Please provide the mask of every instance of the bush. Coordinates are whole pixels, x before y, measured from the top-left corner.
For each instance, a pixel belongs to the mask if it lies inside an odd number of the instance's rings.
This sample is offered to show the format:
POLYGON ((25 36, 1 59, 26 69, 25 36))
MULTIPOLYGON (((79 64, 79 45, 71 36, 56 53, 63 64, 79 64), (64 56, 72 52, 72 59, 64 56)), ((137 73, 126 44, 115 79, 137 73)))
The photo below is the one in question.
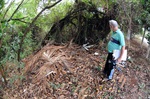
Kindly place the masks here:
POLYGON ((149 45, 150 43, 150 34, 149 32, 146 36, 146 40, 147 38, 149 45))

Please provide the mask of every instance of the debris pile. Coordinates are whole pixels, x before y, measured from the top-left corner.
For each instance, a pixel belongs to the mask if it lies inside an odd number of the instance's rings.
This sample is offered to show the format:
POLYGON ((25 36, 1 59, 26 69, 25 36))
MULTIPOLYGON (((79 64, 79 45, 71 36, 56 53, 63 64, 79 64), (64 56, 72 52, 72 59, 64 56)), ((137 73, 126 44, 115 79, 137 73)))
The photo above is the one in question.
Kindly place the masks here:
MULTIPOLYGON (((34 54, 27 57, 24 61, 25 65, 24 69, 24 76, 27 78, 22 81, 22 83, 18 84, 12 88, 6 88, 4 93, 3 98, 26 99, 32 98, 37 99, 44 99, 48 98, 53 99, 94 99, 92 98, 99 99, 114 99, 112 98, 121 99, 127 99, 132 97, 136 99, 139 97, 143 98, 148 97, 149 83, 149 76, 150 78, 149 72, 150 64, 142 58, 138 58, 137 55, 140 54, 137 46, 131 47, 128 52, 130 57, 131 55, 131 60, 127 64, 126 68, 122 68, 122 74, 116 70, 112 81, 106 81, 108 82, 103 81, 102 69, 105 63, 106 55, 107 53, 105 49, 96 47, 95 45, 87 50, 82 46, 72 44, 64 46, 48 45, 44 46, 41 50, 34 54), (137 48, 134 52, 133 49, 137 47, 137 48), (138 97, 137 93, 140 95, 138 97), (141 63, 144 61, 144 64, 141 63)), ((13 71, 12 73, 11 75, 13 75, 13 71)))
MULTIPOLYGON (((52 45, 50 46, 46 46, 44 47, 38 52, 35 55, 31 56, 26 60, 25 64, 25 72, 27 75, 27 79, 29 82, 30 80, 32 85, 30 87, 32 86, 32 88, 27 88, 24 89, 24 94, 28 99, 31 94, 35 97, 36 96, 42 96, 39 94, 44 93, 48 97, 58 98, 59 97, 71 97, 69 98, 78 97, 86 97, 81 94, 92 95, 96 92, 96 87, 98 86, 100 81, 102 81, 102 79, 100 75, 100 70, 102 67, 98 65, 100 65, 100 61, 103 63, 105 58, 101 59, 100 58, 100 56, 97 56, 92 53, 87 52, 84 48, 76 45, 66 46, 58 46, 52 45), (33 90, 30 94, 31 89, 33 90), (98 79, 99 81, 96 80, 98 79), (34 95, 32 94, 35 93, 34 95)), ((91 97, 93 96, 89 96, 87 97, 91 97)))

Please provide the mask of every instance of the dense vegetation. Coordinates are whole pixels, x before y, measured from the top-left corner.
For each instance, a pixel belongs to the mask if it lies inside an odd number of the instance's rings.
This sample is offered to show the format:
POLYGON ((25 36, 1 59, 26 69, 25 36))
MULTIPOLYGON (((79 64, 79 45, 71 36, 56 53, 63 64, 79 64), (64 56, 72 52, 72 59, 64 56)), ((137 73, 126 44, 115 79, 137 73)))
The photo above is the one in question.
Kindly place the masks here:
POLYGON ((10 71, 10 67, 15 65, 15 69, 21 72, 22 68, 24 68, 24 64, 22 60, 32 53, 36 52, 48 43, 53 40, 55 43, 60 44, 69 42, 71 40, 77 44, 81 45, 89 42, 92 44, 99 44, 99 42, 106 42, 110 31, 108 22, 111 18, 117 20, 120 25, 120 28, 123 30, 129 41, 137 34, 142 35, 150 42, 150 33, 145 34, 150 26, 150 0, 0 0, 0 73, 4 80, 5 84, 12 82, 16 79, 23 79, 24 77, 19 75, 15 78, 6 79, 10 71), (144 32, 143 33, 142 28, 144 28, 144 32))

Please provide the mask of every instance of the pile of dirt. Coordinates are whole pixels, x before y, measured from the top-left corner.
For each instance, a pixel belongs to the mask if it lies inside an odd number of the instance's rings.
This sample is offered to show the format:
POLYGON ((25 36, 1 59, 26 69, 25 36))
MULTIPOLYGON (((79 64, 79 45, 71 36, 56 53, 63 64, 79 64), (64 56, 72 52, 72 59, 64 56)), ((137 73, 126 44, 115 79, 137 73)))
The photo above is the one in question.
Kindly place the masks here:
POLYGON ((104 65, 107 53, 104 48, 100 48, 96 46, 87 51, 81 46, 76 45, 72 44, 65 46, 48 45, 44 47, 38 52, 35 54, 30 56, 24 60, 25 64, 25 71, 24 73, 26 78, 21 84, 16 86, 12 88, 7 88, 3 97, 6 98, 12 98, 19 99, 21 98, 26 99, 30 98, 39 99, 37 98, 44 99, 50 98, 53 99, 94 99, 92 98, 99 99, 111 99, 115 98, 120 99, 129 99, 130 97, 134 97, 131 99, 136 99, 139 97, 144 98, 148 97, 150 85, 149 86, 150 77, 149 73, 150 67, 150 63, 143 58, 142 56, 138 57, 135 55, 140 55, 144 53, 139 51, 138 47, 135 42, 132 42, 131 45, 134 44, 129 50, 129 56, 132 58, 127 62, 127 66, 125 68, 121 68, 122 72, 116 70, 113 81, 104 82, 103 80, 102 69, 104 65), (122 73, 125 76, 122 78, 126 80, 121 81, 122 77, 122 73), (99 55, 94 55, 95 52, 99 53, 99 55))

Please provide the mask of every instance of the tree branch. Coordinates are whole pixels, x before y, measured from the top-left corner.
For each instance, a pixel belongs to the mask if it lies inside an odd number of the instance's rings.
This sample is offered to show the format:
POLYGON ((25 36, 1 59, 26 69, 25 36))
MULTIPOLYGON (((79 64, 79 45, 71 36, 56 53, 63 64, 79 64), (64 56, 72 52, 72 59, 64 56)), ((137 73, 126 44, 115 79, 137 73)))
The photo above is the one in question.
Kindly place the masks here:
MULTIPOLYGON (((24 19, 28 17, 25 17, 21 18, 16 18, 10 19, 13 20, 19 21, 24 23, 28 23, 30 22, 26 22, 21 19, 24 19)), ((8 22, 8 20, 2 20, 1 23, 8 22)), ((9 21, 10 21, 10 20, 9 20, 9 21)))
POLYGON ((51 8, 63 0, 60 0, 56 2, 52 5, 51 6, 47 6, 39 12, 39 13, 33 20, 30 26, 33 24, 34 24, 34 23, 37 19, 46 9, 50 9, 51 8))
POLYGON ((124 0, 122 2, 122 8, 124 13, 127 18, 131 17, 126 13, 127 11, 127 9, 126 9, 124 0))
POLYGON ((5 13, 4 12, 3 21, 5 17, 12 4, 15 0, 13 0, 8 6, 8 7, 5 13))
POLYGON ((24 41, 24 39, 29 31, 30 31, 33 25, 40 15, 47 9, 49 9, 53 7, 57 4, 63 0, 60 0, 56 2, 52 5, 48 6, 47 6, 38 13, 38 14, 33 20, 29 26, 28 28, 27 26, 25 33, 24 31, 24 36, 23 36, 19 45, 20 49, 19 47, 18 54, 18 61, 20 61, 20 55, 22 47, 22 45, 24 41))
POLYGON ((19 20, 27 18, 28 17, 24 17, 20 18, 14 18, 11 20, 19 20))
POLYGON ((21 2, 16 9, 8 20, 8 22, 11 20, 14 15, 18 10, 23 3, 25 1, 23 0, 21 2))
POLYGON ((25 18, 20 18, 10 19, 13 20, 18 21, 28 24, 30 24, 30 22, 23 21, 22 19, 26 18, 24 17, 25 18))

